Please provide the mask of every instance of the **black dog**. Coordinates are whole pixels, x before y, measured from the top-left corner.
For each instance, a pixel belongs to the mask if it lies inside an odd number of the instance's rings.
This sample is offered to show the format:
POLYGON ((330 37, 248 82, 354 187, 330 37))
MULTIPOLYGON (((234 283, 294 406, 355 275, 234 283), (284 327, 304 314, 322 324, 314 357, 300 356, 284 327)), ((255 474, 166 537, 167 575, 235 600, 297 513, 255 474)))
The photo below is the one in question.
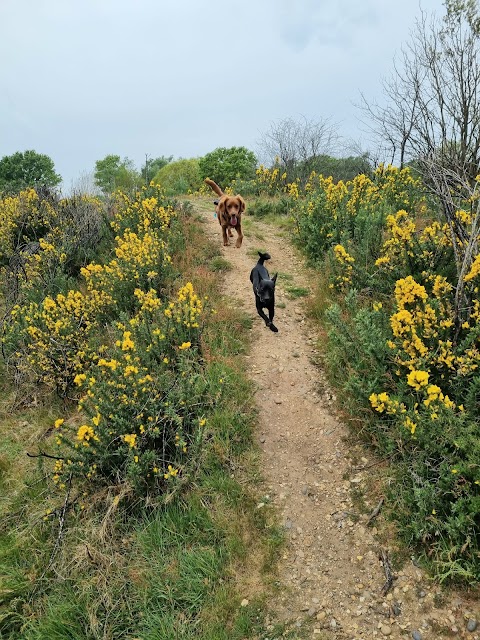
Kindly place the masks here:
POLYGON ((257 312, 269 328, 274 332, 278 332, 277 328, 273 323, 275 299, 275 285, 278 273, 270 279, 269 273, 264 265, 264 261, 272 257, 267 253, 263 253, 259 252, 259 260, 251 272, 250 279, 253 285, 257 312), (263 312, 263 309, 267 309, 269 317, 263 312))

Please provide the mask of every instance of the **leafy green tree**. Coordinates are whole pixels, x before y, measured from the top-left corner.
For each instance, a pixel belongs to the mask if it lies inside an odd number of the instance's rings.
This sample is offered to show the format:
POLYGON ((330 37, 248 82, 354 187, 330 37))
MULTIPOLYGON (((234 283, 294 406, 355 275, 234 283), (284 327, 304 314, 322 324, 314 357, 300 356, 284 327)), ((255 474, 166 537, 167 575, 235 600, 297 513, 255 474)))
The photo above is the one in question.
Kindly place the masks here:
POLYGON ((147 185, 158 172, 161 169, 173 160, 173 156, 165 157, 167 156, 162 156, 152 159, 151 159, 146 156, 146 160, 144 165, 142 166, 141 171, 142 177, 147 185))
POLYGON ((207 154, 199 160, 200 171, 202 179, 208 177, 224 187, 236 179, 248 180, 255 177, 255 173, 257 162, 257 158, 253 152, 244 147, 238 147, 224 148, 220 147, 207 154))
POLYGON ((127 158, 122 159, 117 155, 108 155, 102 160, 96 161, 94 174, 95 184, 102 190, 104 194, 109 194, 118 188, 129 190, 134 189, 139 187, 141 183, 141 176, 136 170, 132 161, 127 158))
POLYGON ((28 150, 24 152, 17 152, 12 155, 3 157, 0 161, 0 191, 9 191, 16 192, 29 187, 40 187, 42 186, 53 187, 57 186, 62 180, 61 176, 55 173, 54 164, 50 157, 46 155, 37 153, 33 150, 28 150))
POLYGON ((199 168, 199 163, 198 159, 193 158, 191 159, 182 159, 169 163, 159 170, 153 180, 154 182, 159 184, 166 189, 168 194, 172 195, 183 194, 193 191, 198 190, 202 184, 202 180, 199 168))

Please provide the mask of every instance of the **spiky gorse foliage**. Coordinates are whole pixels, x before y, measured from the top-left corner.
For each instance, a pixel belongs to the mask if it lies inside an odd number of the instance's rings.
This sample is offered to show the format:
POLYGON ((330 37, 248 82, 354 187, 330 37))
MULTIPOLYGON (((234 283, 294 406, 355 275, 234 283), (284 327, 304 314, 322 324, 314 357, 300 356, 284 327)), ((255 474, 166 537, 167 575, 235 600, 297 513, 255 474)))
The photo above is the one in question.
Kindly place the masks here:
POLYGON ((148 292, 134 291, 141 305, 128 322, 117 322, 111 332, 109 344, 102 344, 92 356, 93 364, 75 377, 74 381, 81 394, 77 408, 84 421, 79 425, 74 421, 56 421, 56 443, 60 454, 67 449, 60 469, 56 469, 54 481, 64 485, 67 477, 76 476, 96 482, 127 482, 140 493, 153 486, 162 487, 167 481, 176 477, 199 450, 206 421, 204 414, 218 395, 204 374, 199 357, 200 345, 200 324, 203 313, 203 303, 194 292, 191 283, 186 284, 172 301, 159 299, 153 289, 148 292))
POLYGON ((480 407, 480 344, 479 313, 480 257, 474 253, 466 260, 472 247, 478 247, 478 197, 475 191, 454 214, 466 237, 460 245, 451 225, 436 217, 435 203, 426 201, 420 181, 413 178, 409 170, 382 166, 371 178, 362 175, 345 184, 322 178, 299 201, 295 216, 300 243, 310 257, 320 262, 330 255, 330 286, 335 303, 326 311, 330 322, 330 362, 340 385, 349 393, 349 401, 374 414, 368 423, 372 438, 384 452, 398 456, 398 486, 393 498, 403 533, 410 542, 423 545, 442 577, 480 580, 478 523, 480 516, 480 435, 477 418, 480 407), (458 305, 458 286, 462 287, 461 310, 458 305), (459 280, 459 265, 468 265, 459 280))
MULTIPOLYGON (((15 303, 8 311, 3 325, 2 348, 10 370, 15 370, 17 382, 39 383, 70 398, 78 398, 77 412, 57 417, 54 430, 57 461, 52 472, 54 483, 63 488, 76 479, 93 488, 100 483, 126 483, 138 493, 144 493, 153 487, 162 488, 179 476, 194 458, 202 439, 207 411, 218 397, 220 385, 211 381, 203 369, 200 339, 206 303, 188 282, 169 295, 175 275, 172 267, 171 246, 177 242, 176 213, 160 188, 151 184, 133 198, 121 193, 116 194, 108 225, 95 240, 103 253, 96 252, 96 260, 79 264, 75 277, 64 272, 70 256, 65 250, 62 209, 57 201, 44 206, 49 223, 44 236, 39 236, 35 252, 23 256, 23 268, 15 303), (46 277, 53 262, 55 266, 55 278, 46 277)), ((23 218, 37 217, 38 197, 34 191, 19 195, 15 206, 8 200, 3 209, 13 212, 21 209, 23 218)), ((8 229, 11 237, 15 225, 13 221, 8 229)))

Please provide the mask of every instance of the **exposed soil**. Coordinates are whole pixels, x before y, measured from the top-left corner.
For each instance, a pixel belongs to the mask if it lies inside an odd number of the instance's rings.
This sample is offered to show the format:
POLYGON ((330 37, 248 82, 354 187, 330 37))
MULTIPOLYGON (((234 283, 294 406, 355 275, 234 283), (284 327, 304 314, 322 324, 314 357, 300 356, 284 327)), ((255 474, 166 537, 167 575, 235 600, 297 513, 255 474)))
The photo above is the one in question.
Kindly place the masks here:
MULTIPOLYGON (((314 362, 319 359, 317 334, 305 316, 303 299, 289 297, 288 288, 295 286, 311 290, 312 276, 288 240, 279 230, 251 218, 241 249, 235 249, 233 237, 230 246, 221 248, 223 255, 234 267, 225 277, 225 293, 253 316, 253 347, 247 359, 249 376, 256 382, 256 401, 259 413, 258 442, 262 452, 265 502, 273 503, 286 533, 287 543, 279 565, 280 595, 272 605, 277 620, 267 620, 267 626, 279 619, 299 628, 299 637, 354 640, 389 637, 429 640, 445 637, 480 639, 480 605, 471 594, 440 589, 408 556, 400 570, 394 560, 395 540, 386 538, 387 527, 382 514, 368 527, 367 520, 381 498, 380 466, 370 452, 353 439, 348 429, 337 416, 339 408, 320 368, 314 362), (256 313, 249 273, 257 260, 251 250, 265 248, 273 258, 265 264, 271 275, 278 271, 275 323, 280 332, 272 333, 256 313), (381 593, 387 579, 381 558, 383 549, 392 560, 395 580, 386 594, 381 593)), ((222 244, 221 231, 210 203, 195 202, 196 209, 204 218, 206 231, 216 243, 222 244)))

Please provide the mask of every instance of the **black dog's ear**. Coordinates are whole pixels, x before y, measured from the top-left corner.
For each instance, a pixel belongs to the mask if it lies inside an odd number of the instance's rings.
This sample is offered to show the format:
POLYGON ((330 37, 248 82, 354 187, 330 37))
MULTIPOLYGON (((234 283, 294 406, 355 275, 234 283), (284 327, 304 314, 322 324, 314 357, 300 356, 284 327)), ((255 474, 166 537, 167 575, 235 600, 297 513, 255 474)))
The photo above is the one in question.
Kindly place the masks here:
POLYGON ((276 273, 272 278, 273 283, 275 284, 276 282, 277 277, 278 273, 276 273))

